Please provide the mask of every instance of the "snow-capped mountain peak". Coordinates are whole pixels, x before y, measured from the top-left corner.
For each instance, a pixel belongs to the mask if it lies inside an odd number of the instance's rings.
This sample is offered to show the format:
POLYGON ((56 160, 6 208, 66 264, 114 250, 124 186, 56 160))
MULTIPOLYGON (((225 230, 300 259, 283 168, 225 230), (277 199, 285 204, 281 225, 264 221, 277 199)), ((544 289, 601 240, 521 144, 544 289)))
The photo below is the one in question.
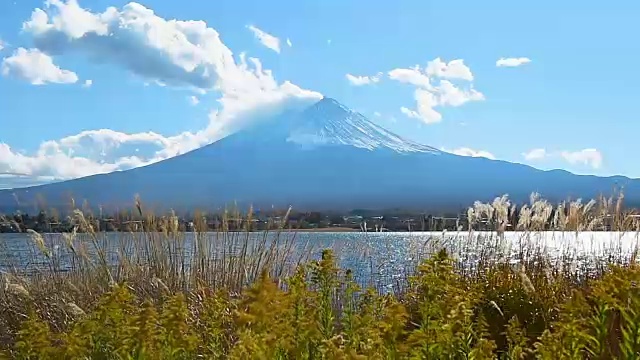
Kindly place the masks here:
POLYGON ((287 141, 306 147, 315 147, 325 145, 347 145, 370 150, 385 148, 400 152, 423 152, 440 153, 437 149, 407 140, 373 123, 360 113, 352 111, 334 99, 325 97, 293 118, 288 127, 287 141))

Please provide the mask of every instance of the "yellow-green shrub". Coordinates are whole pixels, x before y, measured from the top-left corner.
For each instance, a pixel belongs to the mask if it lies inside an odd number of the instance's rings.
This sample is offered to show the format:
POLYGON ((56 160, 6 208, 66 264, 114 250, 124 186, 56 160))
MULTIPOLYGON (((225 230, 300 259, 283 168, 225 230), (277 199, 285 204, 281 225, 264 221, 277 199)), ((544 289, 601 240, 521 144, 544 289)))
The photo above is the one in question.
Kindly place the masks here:
POLYGON ((360 289, 351 272, 338 269, 333 253, 327 249, 320 260, 299 266, 296 272, 284 281, 271 277, 266 270, 249 286, 237 294, 202 286, 193 290, 138 291, 131 283, 113 284, 90 309, 80 309, 76 304, 65 304, 75 311, 64 329, 53 328, 47 317, 38 312, 37 298, 26 304, 31 308, 5 352, 8 358, 26 359, 312 359, 637 359, 640 354, 640 268, 634 265, 612 266, 598 278, 573 282, 559 276, 551 277, 533 268, 513 268, 499 264, 489 264, 475 274, 462 273, 448 254, 442 250, 420 265, 403 293, 381 294, 374 289, 360 289))

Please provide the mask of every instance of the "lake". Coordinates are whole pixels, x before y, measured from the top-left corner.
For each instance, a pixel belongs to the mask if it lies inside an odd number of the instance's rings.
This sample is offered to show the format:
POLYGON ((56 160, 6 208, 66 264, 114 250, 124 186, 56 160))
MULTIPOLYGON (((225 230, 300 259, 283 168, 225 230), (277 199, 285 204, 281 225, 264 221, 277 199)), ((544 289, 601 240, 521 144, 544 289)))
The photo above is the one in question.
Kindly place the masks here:
MULTIPOLYGON (((359 279, 376 279, 377 285, 387 286, 411 273, 419 261, 438 249, 445 247, 457 258, 472 268, 481 256, 509 257, 512 262, 517 263, 520 255, 542 250, 550 259, 565 263, 568 259, 579 265, 592 266, 605 259, 615 258, 623 261, 638 247, 639 233, 604 232, 508 232, 500 236, 494 232, 475 232, 424 232, 372 233, 353 232, 337 233, 318 232, 282 233, 204 233, 197 241, 194 233, 182 233, 178 242, 158 234, 152 235, 141 233, 100 233, 94 243, 88 234, 79 234, 72 242, 77 250, 80 244, 85 244, 89 254, 95 256, 95 245, 105 250, 109 262, 118 263, 118 251, 126 250, 130 257, 142 261, 136 254, 152 242, 164 239, 163 246, 173 253, 179 252, 189 259, 197 249, 212 254, 212 258, 220 257, 223 252, 228 257, 243 251, 243 243, 249 253, 263 246, 274 244, 291 249, 291 259, 299 259, 307 254, 316 259, 323 248, 333 248, 340 267, 352 269, 359 279)), ((16 270, 30 272, 48 268, 51 263, 28 234, 0 234, 0 271, 16 270)), ((73 250, 60 234, 45 234, 43 238, 46 247, 55 261, 55 268, 60 271, 69 270, 72 266, 73 250)))

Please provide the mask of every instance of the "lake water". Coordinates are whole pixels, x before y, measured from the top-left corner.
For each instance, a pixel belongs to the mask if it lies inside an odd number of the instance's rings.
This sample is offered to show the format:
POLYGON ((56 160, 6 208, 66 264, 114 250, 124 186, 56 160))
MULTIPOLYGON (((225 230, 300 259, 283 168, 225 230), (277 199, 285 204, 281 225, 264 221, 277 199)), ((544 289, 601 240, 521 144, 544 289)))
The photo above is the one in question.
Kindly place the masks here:
MULTIPOLYGON (((302 232, 298 233, 229 233, 225 234, 207 233, 197 242, 193 233, 183 234, 181 246, 172 247, 169 251, 185 253, 186 259, 192 255, 196 246, 212 254, 218 254, 224 251, 228 255, 242 250, 242 244, 249 244, 249 250, 257 248, 262 243, 292 243, 292 259, 308 254, 317 259, 322 249, 333 248, 341 268, 351 268, 359 278, 375 278, 387 285, 410 274, 418 262, 437 249, 445 247, 456 257, 463 260, 470 267, 481 256, 506 256, 516 263, 520 253, 542 249, 551 259, 562 260, 571 259, 584 265, 595 264, 603 259, 612 257, 621 258, 627 257, 637 248, 640 237, 639 233, 603 232, 533 232, 529 233, 511 232, 499 236, 493 232, 451 232, 347 233, 302 232)), ((18 270, 28 272, 50 266, 50 260, 45 257, 28 234, 0 234, 0 271, 18 270)), ((163 236, 159 235, 150 237, 143 234, 117 233, 103 233, 98 236, 97 242, 92 242, 89 234, 78 234, 73 242, 89 244, 88 252, 95 255, 93 244, 105 249, 111 262, 116 263, 118 250, 126 246, 131 254, 163 236)), ((45 246, 56 260, 56 268, 62 272, 71 268, 72 252, 61 234, 44 234, 45 246)))

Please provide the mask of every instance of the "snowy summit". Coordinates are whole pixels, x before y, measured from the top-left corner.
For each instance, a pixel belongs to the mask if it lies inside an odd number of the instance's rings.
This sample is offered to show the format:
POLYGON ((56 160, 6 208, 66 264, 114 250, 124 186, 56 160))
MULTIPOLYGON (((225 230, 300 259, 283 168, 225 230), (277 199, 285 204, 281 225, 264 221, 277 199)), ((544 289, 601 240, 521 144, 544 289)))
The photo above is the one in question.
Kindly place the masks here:
POLYGON ((435 148, 418 144, 402 138, 395 134, 373 123, 363 115, 349 109, 334 99, 325 97, 321 100, 300 114, 294 122, 287 140, 299 144, 308 146, 325 144, 342 145, 348 145, 371 150, 382 148, 387 148, 399 152, 425 152, 440 153, 435 148))

